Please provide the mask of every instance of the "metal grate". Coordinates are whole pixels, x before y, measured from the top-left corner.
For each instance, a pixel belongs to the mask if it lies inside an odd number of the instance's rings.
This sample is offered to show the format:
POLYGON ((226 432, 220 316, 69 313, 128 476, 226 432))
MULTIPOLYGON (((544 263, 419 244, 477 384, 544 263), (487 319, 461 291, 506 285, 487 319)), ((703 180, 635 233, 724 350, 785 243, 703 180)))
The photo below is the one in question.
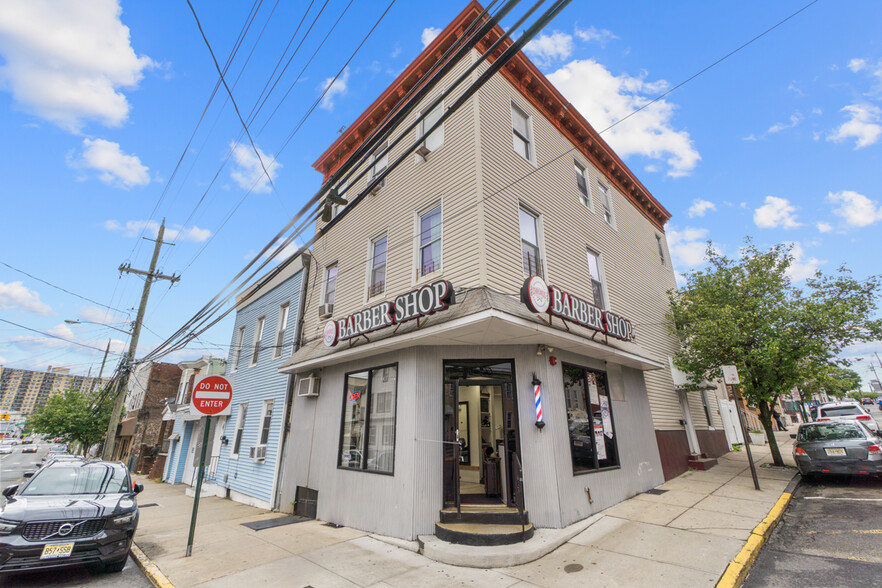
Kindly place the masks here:
POLYGON ((661 495, 667 492, 669 490, 655 488, 645 491, 644 494, 657 495, 661 495))
POLYGON ((30 541, 41 541, 49 536, 53 539, 72 539, 90 537, 98 533, 103 530, 105 523, 105 519, 93 519, 89 520, 66 520, 44 521, 27 523, 22 534, 24 539, 30 541), (72 525, 73 527, 69 534, 65 535, 58 534, 59 528, 63 525, 72 525))

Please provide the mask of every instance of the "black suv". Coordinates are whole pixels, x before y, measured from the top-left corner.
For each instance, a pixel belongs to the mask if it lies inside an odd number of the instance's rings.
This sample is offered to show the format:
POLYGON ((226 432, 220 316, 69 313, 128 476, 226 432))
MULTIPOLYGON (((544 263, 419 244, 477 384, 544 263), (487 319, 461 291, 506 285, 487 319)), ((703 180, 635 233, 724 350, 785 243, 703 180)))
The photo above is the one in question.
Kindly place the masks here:
POLYGON ((1 492, 9 501, 0 510, 0 575, 12 572, 82 565, 101 567, 108 571, 120 572, 125 565, 139 518, 136 496, 144 487, 133 483, 124 464, 94 460, 49 462, 21 486, 9 486, 1 492))

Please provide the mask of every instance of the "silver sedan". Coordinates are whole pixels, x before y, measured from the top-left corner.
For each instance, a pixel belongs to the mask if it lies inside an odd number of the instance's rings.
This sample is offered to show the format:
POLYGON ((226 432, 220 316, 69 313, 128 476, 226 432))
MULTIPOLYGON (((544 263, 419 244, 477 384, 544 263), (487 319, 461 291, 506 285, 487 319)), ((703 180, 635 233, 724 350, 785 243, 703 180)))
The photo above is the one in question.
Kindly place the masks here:
POLYGON ((882 474, 882 439, 856 421, 803 423, 795 435, 796 441, 793 447, 793 455, 801 474, 806 478, 820 474, 868 475, 882 474))

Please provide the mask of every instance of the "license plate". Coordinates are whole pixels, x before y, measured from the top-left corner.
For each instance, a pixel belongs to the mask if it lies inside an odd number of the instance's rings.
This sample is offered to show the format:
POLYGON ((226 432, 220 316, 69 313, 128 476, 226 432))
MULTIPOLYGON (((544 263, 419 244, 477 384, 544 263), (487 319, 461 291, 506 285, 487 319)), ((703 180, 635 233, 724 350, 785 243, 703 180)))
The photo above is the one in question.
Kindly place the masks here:
POLYGON ((826 448, 825 451, 826 455, 831 456, 845 456, 846 452, 845 448, 826 448))
POLYGON ((40 559, 45 559, 64 558, 70 556, 74 547, 74 543, 70 543, 66 544, 49 544, 45 545, 42 553, 40 559))

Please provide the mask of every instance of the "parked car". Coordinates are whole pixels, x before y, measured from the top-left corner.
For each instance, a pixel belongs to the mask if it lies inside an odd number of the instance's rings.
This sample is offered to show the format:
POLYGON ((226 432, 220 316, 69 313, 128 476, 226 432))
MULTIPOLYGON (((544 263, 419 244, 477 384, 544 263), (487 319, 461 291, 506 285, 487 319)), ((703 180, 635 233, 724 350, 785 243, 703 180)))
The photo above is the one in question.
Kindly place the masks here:
POLYGON ((864 475, 882 474, 882 439, 859 422, 855 421, 830 421, 828 422, 805 423, 800 425, 797 434, 791 435, 796 441, 793 447, 793 455, 800 473, 806 478, 821 474, 841 474, 864 475))
POLYGON ((26 445, 22 447, 22 453, 37 453, 37 446, 33 445, 26 445))
POLYGON ((9 500, 0 510, 0 574, 14 572, 82 565, 101 566, 105 571, 119 572, 125 566, 139 518, 136 494, 144 489, 139 483, 133 485, 127 468, 120 462, 59 460, 48 463, 21 486, 9 486, 1 492, 9 500))
POLYGON ((12 445, 2 444, 4 445, 0 445, 0 455, 6 454, 10 454, 14 452, 14 448, 12 445))
POLYGON ((879 433, 879 426, 867 410, 860 405, 854 402, 835 402, 818 405, 815 415, 816 422, 833 421, 859 421, 869 429, 875 433, 879 433))

